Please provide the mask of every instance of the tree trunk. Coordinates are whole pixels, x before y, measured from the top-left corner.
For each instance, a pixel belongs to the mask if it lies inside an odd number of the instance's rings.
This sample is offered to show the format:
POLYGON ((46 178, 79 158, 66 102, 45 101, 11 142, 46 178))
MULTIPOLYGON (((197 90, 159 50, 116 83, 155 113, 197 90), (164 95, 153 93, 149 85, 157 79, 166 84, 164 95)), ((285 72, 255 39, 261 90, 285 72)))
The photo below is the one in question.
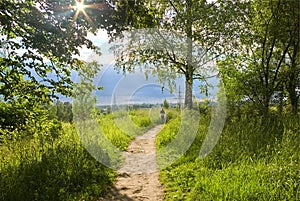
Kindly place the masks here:
POLYGON ((268 117, 269 115, 270 98, 266 97, 263 98, 263 99, 261 112, 264 117, 268 117))
POLYGON ((186 77, 185 88, 185 107, 188 109, 192 109, 193 102, 192 99, 192 91, 193 79, 188 79, 190 78, 186 77))
POLYGON ((281 115, 283 111, 283 106, 284 102, 283 104, 284 94, 283 89, 281 89, 281 91, 279 93, 279 100, 278 113, 281 115))
POLYGON ((298 111, 298 99, 297 94, 295 90, 290 90, 289 92, 289 96, 292 112, 295 116, 296 115, 298 111))
POLYGON ((284 99, 284 88, 283 84, 280 84, 278 90, 279 90, 278 95, 278 108, 277 106, 278 110, 278 114, 279 114, 281 115, 283 111, 284 99))
POLYGON ((187 62, 185 76, 186 81, 185 86, 185 107, 188 109, 192 109, 193 102, 192 97, 193 76, 194 73, 193 58, 192 51, 193 53, 193 46, 192 35, 193 37, 192 24, 193 22, 191 17, 192 1, 193 0, 188 0, 186 3, 186 10, 188 18, 187 17, 186 30, 186 37, 187 35, 186 43, 187 47, 186 58, 187 62))
POLYGON ((297 78, 298 74, 294 73, 296 72, 296 63, 297 62, 293 61, 291 67, 290 73, 289 74, 289 78, 287 84, 287 90, 289 98, 292 111, 292 113, 296 115, 298 111, 298 96, 296 91, 297 85, 297 78))
POLYGON ((292 113, 295 115, 297 115, 298 111, 298 101, 296 101, 292 103, 292 113))

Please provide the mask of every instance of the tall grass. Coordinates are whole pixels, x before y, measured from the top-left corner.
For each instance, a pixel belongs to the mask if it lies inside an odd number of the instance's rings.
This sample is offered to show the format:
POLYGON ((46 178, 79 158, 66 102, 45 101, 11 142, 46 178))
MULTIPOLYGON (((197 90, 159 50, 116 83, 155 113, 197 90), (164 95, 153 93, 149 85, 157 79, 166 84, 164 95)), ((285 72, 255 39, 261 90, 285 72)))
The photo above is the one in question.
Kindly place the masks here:
POLYGON ((51 142, 35 138, 7 143, 0 146, 1 153, 0 174, 0 200, 62 200, 88 200, 100 195, 112 181, 115 173, 98 162, 87 152, 81 144, 73 126, 69 124, 63 124, 63 129, 58 138, 51 142))
POLYGON ((101 116, 98 119, 102 131, 105 136, 111 143, 117 147, 122 150, 126 149, 130 141, 139 135, 144 133, 147 130, 156 125, 160 122, 159 119, 159 110, 156 116, 154 116, 155 114, 151 112, 147 109, 135 109, 127 111, 123 110, 117 111, 112 114, 101 116))
MULTIPOLYGON (((115 171, 106 167, 90 155, 82 141, 84 137, 96 137, 91 135, 88 128, 84 136, 77 135, 77 130, 74 125, 66 123, 61 123, 57 122, 53 125, 45 120, 43 129, 37 130, 33 127, 29 130, 22 131, 18 130, 13 132, 0 130, 2 135, 0 147, 0 201, 10 201, 59 200, 97 200, 113 182, 117 175, 115 171), (26 132, 28 137, 22 138, 14 137, 24 134, 21 132, 26 132)), ((118 115, 120 116, 107 115, 99 117, 97 124, 103 132, 103 135, 113 144, 122 150, 126 149, 130 141, 136 136, 143 133, 147 129, 155 124, 152 121, 148 124, 150 117, 148 111, 138 111, 138 110, 129 114, 133 118, 137 125, 132 129, 134 127, 126 127, 128 125, 124 116, 128 112, 118 115), (126 132, 121 131, 124 126, 125 128, 126 132)), ((98 153, 104 157, 106 153, 98 150, 98 153)), ((100 141, 94 140, 92 146, 94 146, 100 141)))
MULTIPOLYGON (((160 178, 166 189, 165 200, 276 200, 300 200, 300 168, 299 164, 300 160, 300 122, 299 116, 280 116, 272 115, 267 119, 245 115, 242 119, 234 119, 227 120, 225 127, 217 145, 209 155, 203 159, 198 158, 199 152, 210 121, 209 116, 202 118, 199 127, 198 136, 189 150, 180 160, 161 171, 160 178)), ((171 140, 177 120, 168 123, 158 136, 156 143, 159 149, 163 148, 171 140)))

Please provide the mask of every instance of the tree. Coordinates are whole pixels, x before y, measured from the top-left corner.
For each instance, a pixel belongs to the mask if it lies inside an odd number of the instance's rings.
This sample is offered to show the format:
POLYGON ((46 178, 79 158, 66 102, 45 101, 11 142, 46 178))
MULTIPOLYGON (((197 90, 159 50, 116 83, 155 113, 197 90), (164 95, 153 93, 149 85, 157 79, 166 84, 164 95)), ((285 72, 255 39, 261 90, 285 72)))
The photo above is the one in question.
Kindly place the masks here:
MULTIPOLYGON (((95 114, 97 113, 96 104, 96 97, 93 93, 97 88, 94 84, 93 85, 93 80, 95 76, 96 76, 100 69, 100 66, 96 63, 98 62, 92 62, 88 63, 85 63, 82 67, 78 72, 78 77, 79 75, 80 81, 75 85, 74 92, 73 107, 72 109, 75 123, 92 119, 95 114)), ((101 87, 100 87, 97 89, 101 89, 101 87)))
POLYGON ((163 102, 163 108, 168 109, 169 108, 169 104, 167 100, 165 99, 163 102))
MULTIPOLYGON (((133 20, 129 24, 134 28, 155 28, 157 29, 147 30, 147 33, 135 29, 130 36, 125 34, 124 38, 128 41, 123 47, 116 51, 119 59, 117 64, 126 71, 132 71, 138 66, 143 66, 147 73, 157 74, 161 81, 171 80, 179 76, 184 76, 186 81, 185 84, 185 105, 188 109, 192 109, 192 88, 194 79, 206 80, 214 71, 213 67, 213 62, 226 48, 221 46, 230 36, 233 37, 232 31, 233 27, 227 26, 228 30, 225 33, 223 27, 233 21, 242 20, 238 17, 224 17, 228 15, 224 10, 225 7, 234 5, 222 2, 223 8, 217 2, 210 3, 206 1, 190 0, 182 1, 169 1, 157 0, 155 1, 145 0, 143 1, 125 1, 128 5, 133 3, 132 8, 135 4, 142 5, 143 13, 146 13, 147 18, 139 21, 133 20)), ((128 20, 141 18, 140 12, 132 14, 131 10, 127 9, 128 20)))
POLYGON ((99 0, 94 0, 90 5, 86 5, 86 9, 83 11, 76 10, 74 0, 46 0, 32 1, 30 0, 18 1, 5 0, 0 2, 0 11, 1 15, 0 24, 0 42, 1 46, 0 65, 0 95, 4 96, 4 101, 21 101, 27 99, 37 102, 48 102, 59 94, 70 96, 72 93, 72 83, 70 76, 72 70, 78 70, 83 63, 76 58, 79 53, 79 48, 83 46, 98 51, 92 42, 86 38, 88 32, 96 32, 98 28, 106 27, 109 31, 113 32, 114 28, 110 23, 111 15, 115 10, 110 4, 105 1, 99 0))
MULTIPOLYGON (((98 48, 93 45, 91 41, 87 39, 87 33, 95 33, 100 28, 106 28, 108 32, 112 35, 122 28, 120 15, 116 10, 112 2, 101 0, 97 0, 85 1, 84 10, 80 10, 75 7, 76 0, 40 0, 36 1, 28 0, 17 1, 7 0, 2 0, 0 4, 0 95, 0 128, 10 128, 11 130, 23 128, 27 128, 37 120, 45 117, 45 105, 50 106, 54 98, 61 94, 67 96, 74 95, 73 89, 74 85, 71 76, 71 71, 78 71, 85 68, 85 64, 76 57, 79 55, 79 48, 84 46, 93 50, 99 53, 98 48)), ((72 119, 71 114, 67 114, 68 118, 61 120, 69 121, 72 119)), ((50 120, 53 116, 53 112, 47 116, 50 120)), ((66 104, 63 108, 71 106, 66 104)))
MULTIPOLYGON (((229 53, 227 57, 219 62, 225 83, 225 86, 230 87, 239 94, 239 99, 248 99, 252 101, 263 115, 268 115, 269 111, 270 102, 274 95, 282 88, 281 86, 284 81, 282 77, 287 56, 293 45, 298 39, 300 34, 294 34, 298 26, 295 22, 291 23, 290 21, 291 14, 289 9, 295 6, 293 1, 283 1, 279 0, 270 2, 260 1, 252 1, 248 8, 249 13, 247 20, 241 27, 241 32, 236 42, 240 45, 234 47, 235 51, 229 53)), ((227 87, 226 91, 231 91, 227 87)))
POLYGON ((72 108, 72 104, 70 102, 66 102, 62 103, 62 102, 58 100, 56 104, 56 111, 57 119, 64 122, 72 122, 73 118, 72 108))
POLYGON ((300 6, 299 2, 294 1, 284 2, 282 7, 282 11, 280 12, 281 20, 280 27, 285 27, 286 31, 285 34, 281 34, 280 37, 281 46, 284 47, 288 43, 290 44, 287 53, 287 58, 283 61, 284 63, 282 79, 283 85, 285 85, 288 95, 293 114, 297 114, 298 110, 298 104, 300 96, 300 36, 300 6))

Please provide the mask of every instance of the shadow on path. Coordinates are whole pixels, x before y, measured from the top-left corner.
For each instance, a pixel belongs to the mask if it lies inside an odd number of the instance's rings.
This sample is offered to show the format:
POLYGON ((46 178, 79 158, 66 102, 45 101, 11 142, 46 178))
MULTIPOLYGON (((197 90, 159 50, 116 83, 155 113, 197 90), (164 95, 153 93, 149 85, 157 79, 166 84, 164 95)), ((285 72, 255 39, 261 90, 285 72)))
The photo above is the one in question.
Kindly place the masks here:
POLYGON ((101 197, 99 201, 134 201, 133 199, 129 197, 125 194, 121 194, 119 190, 118 190, 115 186, 111 187, 106 195, 102 198, 101 197))

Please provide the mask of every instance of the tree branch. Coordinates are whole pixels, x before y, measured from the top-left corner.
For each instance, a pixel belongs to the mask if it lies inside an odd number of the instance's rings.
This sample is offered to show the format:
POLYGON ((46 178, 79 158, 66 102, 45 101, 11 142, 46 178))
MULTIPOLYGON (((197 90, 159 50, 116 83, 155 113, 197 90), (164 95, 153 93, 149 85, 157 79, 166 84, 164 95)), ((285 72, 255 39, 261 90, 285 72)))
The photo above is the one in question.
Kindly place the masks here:
POLYGON ((169 2, 174 9, 177 14, 179 14, 178 10, 174 4, 172 0, 169 0, 169 2))

